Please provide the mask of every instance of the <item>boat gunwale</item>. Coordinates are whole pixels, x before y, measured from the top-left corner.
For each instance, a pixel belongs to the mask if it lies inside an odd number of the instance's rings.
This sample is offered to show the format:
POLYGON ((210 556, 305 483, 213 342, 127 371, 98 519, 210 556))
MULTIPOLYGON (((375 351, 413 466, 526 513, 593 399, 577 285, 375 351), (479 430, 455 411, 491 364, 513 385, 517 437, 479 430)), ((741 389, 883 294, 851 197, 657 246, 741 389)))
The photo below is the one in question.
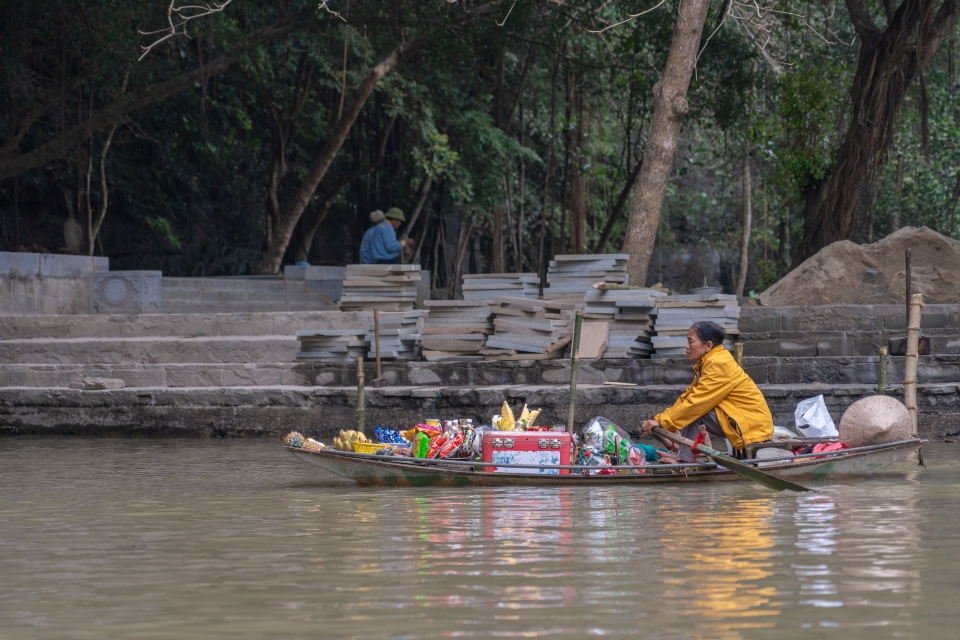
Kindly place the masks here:
MULTIPOLYGON (((628 478, 635 481, 674 480, 686 478, 737 477, 735 473, 727 469, 719 468, 716 463, 698 463, 670 465, 624 466, 608 467, 620 470, 639 469, 647 471, 682 471, 678 473, 655 473, 594 475, 529 473, 517 472, 506 474, 502 472, 478 470, 473 467, 503 467, 560 470, 597 470, 597 466, 569 465, 499 464, 479 461, 433 460, 406 458, 392 459, 374 455, 326 449, 317 451, 285 446, 286 450, 296 454, 305 454, 314 457, 345 461, 359 465, 448 476, 461 476, 525 480, 536 479, 566 482, 588 479, 603 481, 623 481, 628 478)), ((784 458, 744 461, 762 467, 765 472, 771 472, 809 468, 837 459, 849 459, 866 457, 874 454, 925 445, 929 441, 919 437, 894 442, 784 458)))

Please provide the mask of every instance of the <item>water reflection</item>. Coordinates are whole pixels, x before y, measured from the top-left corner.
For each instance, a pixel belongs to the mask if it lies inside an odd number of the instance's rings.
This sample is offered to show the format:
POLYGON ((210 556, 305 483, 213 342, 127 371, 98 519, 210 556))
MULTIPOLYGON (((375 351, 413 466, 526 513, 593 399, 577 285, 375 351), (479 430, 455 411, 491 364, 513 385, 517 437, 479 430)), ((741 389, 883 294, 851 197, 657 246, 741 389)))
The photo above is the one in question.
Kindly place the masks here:
POLYGON ((0 636, 40 638, 125 636, 322 637, 390 638, 587 636, 598 635, 715 639, 816 637, 836 626, 841 637, 858 637, 857 628, 889 628, 893 636, 916 637, 936 625, 925 637, 951 637, 954 583, 960 571, 953 549, 960 540, 951 516, 960 506, 960 465, 935 467, 935 455, 927 456, 932 473, 906 483, 899 477, 832 487, 817 495, 775 494, 743 484, 647 488, 541 489, 375 489, 325 486, 311 480, 310 470, 263 442, 167 442, 81 441, 68 446, 49 441, 16 440, 0 449, 0 492, 0 636))
POLYGON ((844 498, 840 489, 832 489, 830 493, 799 498, 794 518, 797 528, 796 544, 802 557, 817 558, 820 562, 796 562, 791 565, 800 584, 799 604, 809 606, 805 627, 882 626, 909 626, 910 608, 916 606, 916 596, 921 590, 921 575, 915 564, 922 554, 921 532, 923 517, 917 506, 917 485, 899 484, 894 486, 878 486, 868 500, 844 498), (841 608, 870 608, 864 620, 851 624, 838 622, 845 614, 817 610, 835 610, 841 608))

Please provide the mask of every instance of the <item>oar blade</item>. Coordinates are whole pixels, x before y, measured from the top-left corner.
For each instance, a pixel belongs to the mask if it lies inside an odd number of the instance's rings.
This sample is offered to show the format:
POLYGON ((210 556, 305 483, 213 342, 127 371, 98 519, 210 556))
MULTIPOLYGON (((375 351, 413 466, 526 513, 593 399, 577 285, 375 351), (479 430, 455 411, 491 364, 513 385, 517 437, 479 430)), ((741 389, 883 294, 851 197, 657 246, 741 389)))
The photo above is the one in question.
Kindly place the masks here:
POLYGON ((731 471, 776 491, 788 490, 798 492, 816 492, 814 490, 762 471, 750 465, 745 464, 733 458, 715 451, 709 450, 701 445, 698 450, 705 453, 718 464, 723 466, 731 471))

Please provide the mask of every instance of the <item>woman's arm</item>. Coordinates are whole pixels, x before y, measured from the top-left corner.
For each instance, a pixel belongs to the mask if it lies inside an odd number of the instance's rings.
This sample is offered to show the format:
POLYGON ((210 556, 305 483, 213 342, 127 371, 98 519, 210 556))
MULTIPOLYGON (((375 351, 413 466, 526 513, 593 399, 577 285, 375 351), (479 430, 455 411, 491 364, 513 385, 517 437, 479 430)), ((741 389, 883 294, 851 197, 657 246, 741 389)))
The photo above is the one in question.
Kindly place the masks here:
POLYGON ((708 362, 702 370, 699 381, 689 387, 680 397, 673 406, 655 417, 662 427, 672 431, 684 428, 714 408, 732 391, 737 383, 729 376, 724 374, 723 368, 708 362))

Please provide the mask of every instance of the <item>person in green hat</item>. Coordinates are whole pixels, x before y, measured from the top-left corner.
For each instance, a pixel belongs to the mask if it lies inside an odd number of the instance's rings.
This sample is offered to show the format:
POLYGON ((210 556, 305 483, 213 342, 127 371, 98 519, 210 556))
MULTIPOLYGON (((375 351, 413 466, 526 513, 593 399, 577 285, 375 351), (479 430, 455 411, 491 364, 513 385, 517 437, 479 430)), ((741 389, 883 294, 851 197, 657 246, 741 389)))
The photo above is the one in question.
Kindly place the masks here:
POLYGON ((412 245, 412 240, 407 238, 397 241, 396 236, 396 231, 405 220, 404 213, 398 208, 394 207, 383 213, 380 209, 370 213, 370 221, 374 224, 365 233, 360 246, 360 264, 398 264, 402 248, 412 245))

